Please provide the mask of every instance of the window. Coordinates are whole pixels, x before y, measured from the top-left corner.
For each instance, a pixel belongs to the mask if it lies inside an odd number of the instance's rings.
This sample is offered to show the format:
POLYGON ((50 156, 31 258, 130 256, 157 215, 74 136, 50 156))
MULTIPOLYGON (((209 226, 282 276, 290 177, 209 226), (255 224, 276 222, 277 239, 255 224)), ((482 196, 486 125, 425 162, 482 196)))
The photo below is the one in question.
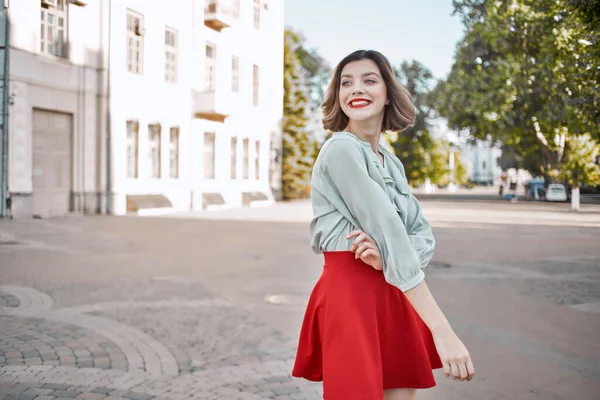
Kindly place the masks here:
POLYGON ((148 138, 149 172, 149 177, 152 178, 157 179, 161 177, 161 126, 158 124, 152 124, 148 125, 148 138))
POLYGON ((226 1, 222 0, 205 0, 205 13, 207 14, 222 13, 226 15, 231 17, 238 18, 240 14, 240 0, 230 0, 226 1))
POLYGON ((169 165, 169 176, 171 179, 175 179, 179 178, 179 127, 170 127, 169 165))
POLYGON ((231 140, 231 179, 233 180, 237 179, 237 137, 232 137, 231 140))
POLYGON ((239 58, 235 56, 232 56, 232 86, 231 90, 234 92, 239 92, 239 75, 240 71, 239 66, 239 58))
POLYGON ((254 106, 258 106, 259 102, 259 68, 257 65, 253 65, 253 104, 254 106))
POLYGON ((178 47, 178 35, 177 31, 171 28, 166 28, 165 33, 165 81, 172 83, 177 83, 178 47))
POLYGON ((212 14, 217 12, 218 8, 218 1, 216 0, 206 0, 205 5, 205 13, 210 13, 212 14))
POLYGON ((254 27, 257 29, 261 28, 260 27, 260 0, 254 0, 254 27))
POLYGON ((243 139, 243 166, 242 164, 243 170, 243 179, 249 179, 249 140, 250 139, 247 138, 243 139))
POLYGON ((143 58, 143 16, 134 12, 128 9, 127 14, 127 56, 126 58, 128 71, 133 73, 142 74, 143 58))
POLYGON ((138 155, 139 123, 136 121, 130 120, 126 122, 126 126, 127 164, 127 178, 138 178, 138 155))
POLYGON ((260 141, 256 141, 255 144, 255 151, 254 155, 255 159, 255 179, 258 180, 260 179, 260 141))
POLYGON ((215 90, 216 76, 215 78, 216 70, 216 46, 211 43, 207 43, 206 46, 205 71, 205 88, 210 91, 215 90))
POLYGON ((65 47, 66 39, 66 29, 67 9, 66 0, 56 0, 55 6, 48 6, 48 8, 42 8, 41 13, 41 25, 40 48, 41 52, 60 57, 66 57, 65 47))
POLYGON ((215 137, 215 133, 211 133, 207 132, 204 137, 204 179, 215 179, 215 152, 216 148, 215 137))

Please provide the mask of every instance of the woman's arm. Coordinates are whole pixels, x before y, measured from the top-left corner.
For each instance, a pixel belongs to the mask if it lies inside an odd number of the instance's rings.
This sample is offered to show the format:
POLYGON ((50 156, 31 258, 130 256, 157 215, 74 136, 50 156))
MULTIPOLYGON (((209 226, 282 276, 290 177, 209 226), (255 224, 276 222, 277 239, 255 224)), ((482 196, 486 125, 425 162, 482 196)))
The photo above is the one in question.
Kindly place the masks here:
POLYGON ((428 327, 432 333, 437 350, 443 364, 444 372, 446 376, 452 375, 452 379, 467 380, 471 380, 475 372, 471 357, 465 346, 455 333, 433 297, 425 281, 424 281, 412 289, 405 292, 405 295, 421 318, 428 327))
MULTIPOLYGON (((424 280, 416 286, 404 293, 408 300, 432 333, 437 351, 442 362, 445 375, 460 380, 471 380, 474 374, 474 367, 470 356, 466 348, 454 332, 449 323, 435 301, 424 280)), ((348 238, 355 238, 351 249, 362 261, 376 269, 380 269, 383 262, 381 253, 370 237, 359 229, 350 233, 348 238), (358 243, 368 243, 362 245, 358 248, 358 243)))

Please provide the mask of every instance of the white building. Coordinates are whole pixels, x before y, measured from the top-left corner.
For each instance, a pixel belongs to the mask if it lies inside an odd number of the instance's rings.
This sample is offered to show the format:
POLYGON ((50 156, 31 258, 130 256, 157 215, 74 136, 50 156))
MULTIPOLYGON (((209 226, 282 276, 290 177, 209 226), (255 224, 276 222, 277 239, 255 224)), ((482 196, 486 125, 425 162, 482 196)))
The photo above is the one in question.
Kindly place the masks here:
POLYGON ((499 147, 491 145, 488 141, 477 140, 473 142, 466 143, 460 146, 462 161, 466 167, 468 176, 471 181, 476 184, 487 185, 498 185, 502 171, 498 163, 498 158, 503 154, 499 147))
POLYGON ((272 155, 280 148, 283 92, 283 2, 271 0, 172 0, 168 3, 143 0, 11 0, 8 13, 10 21, 10 50, 8 186, 12 216, 20 216, 107 212, 121 214, 163 207, 177 210, 202 209, 212 205, 239 206, 258 200, 273 201, 273 192, 280 189, 280 167, 272 155))

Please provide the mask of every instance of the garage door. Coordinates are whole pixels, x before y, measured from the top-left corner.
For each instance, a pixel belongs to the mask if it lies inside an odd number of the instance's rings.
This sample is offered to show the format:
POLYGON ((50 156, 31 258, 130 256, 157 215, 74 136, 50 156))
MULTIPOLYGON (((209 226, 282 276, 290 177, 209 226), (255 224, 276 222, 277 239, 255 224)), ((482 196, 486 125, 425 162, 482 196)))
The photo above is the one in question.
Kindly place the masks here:
POLYGON ((32 140, 33 152, 32 156, 33 192, 33 215, 42 217, 66 215, 70 210, 71 168, 71 161, 72 115, 42 110, 33 110, 33 125, 32 140))

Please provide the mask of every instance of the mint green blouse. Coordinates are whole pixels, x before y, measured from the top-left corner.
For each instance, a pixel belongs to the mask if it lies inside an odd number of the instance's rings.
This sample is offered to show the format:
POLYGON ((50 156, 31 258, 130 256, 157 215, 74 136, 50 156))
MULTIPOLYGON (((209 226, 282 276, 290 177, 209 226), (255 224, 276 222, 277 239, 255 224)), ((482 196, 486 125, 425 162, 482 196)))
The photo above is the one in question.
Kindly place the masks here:
POLYGON ((383 166, 370 144, 347 132, 336 132, 322 147, 313 168, 311 183, 311 195, 313 215, 310 225, 311 247, 316 254, 329 251, 348 251, 354 239, 346 239, 347 234, 358 228, 362 230, 377 243, 383 259, 383 271, 386 281, 404 291, 410 290, 424 280, 424 269, 429 263, 434 253, 435 241, 431 227, 423 215, 418 201, 411 193, 402 164, 398 158, 382 146, 378 147, 384 158, 383 166))

